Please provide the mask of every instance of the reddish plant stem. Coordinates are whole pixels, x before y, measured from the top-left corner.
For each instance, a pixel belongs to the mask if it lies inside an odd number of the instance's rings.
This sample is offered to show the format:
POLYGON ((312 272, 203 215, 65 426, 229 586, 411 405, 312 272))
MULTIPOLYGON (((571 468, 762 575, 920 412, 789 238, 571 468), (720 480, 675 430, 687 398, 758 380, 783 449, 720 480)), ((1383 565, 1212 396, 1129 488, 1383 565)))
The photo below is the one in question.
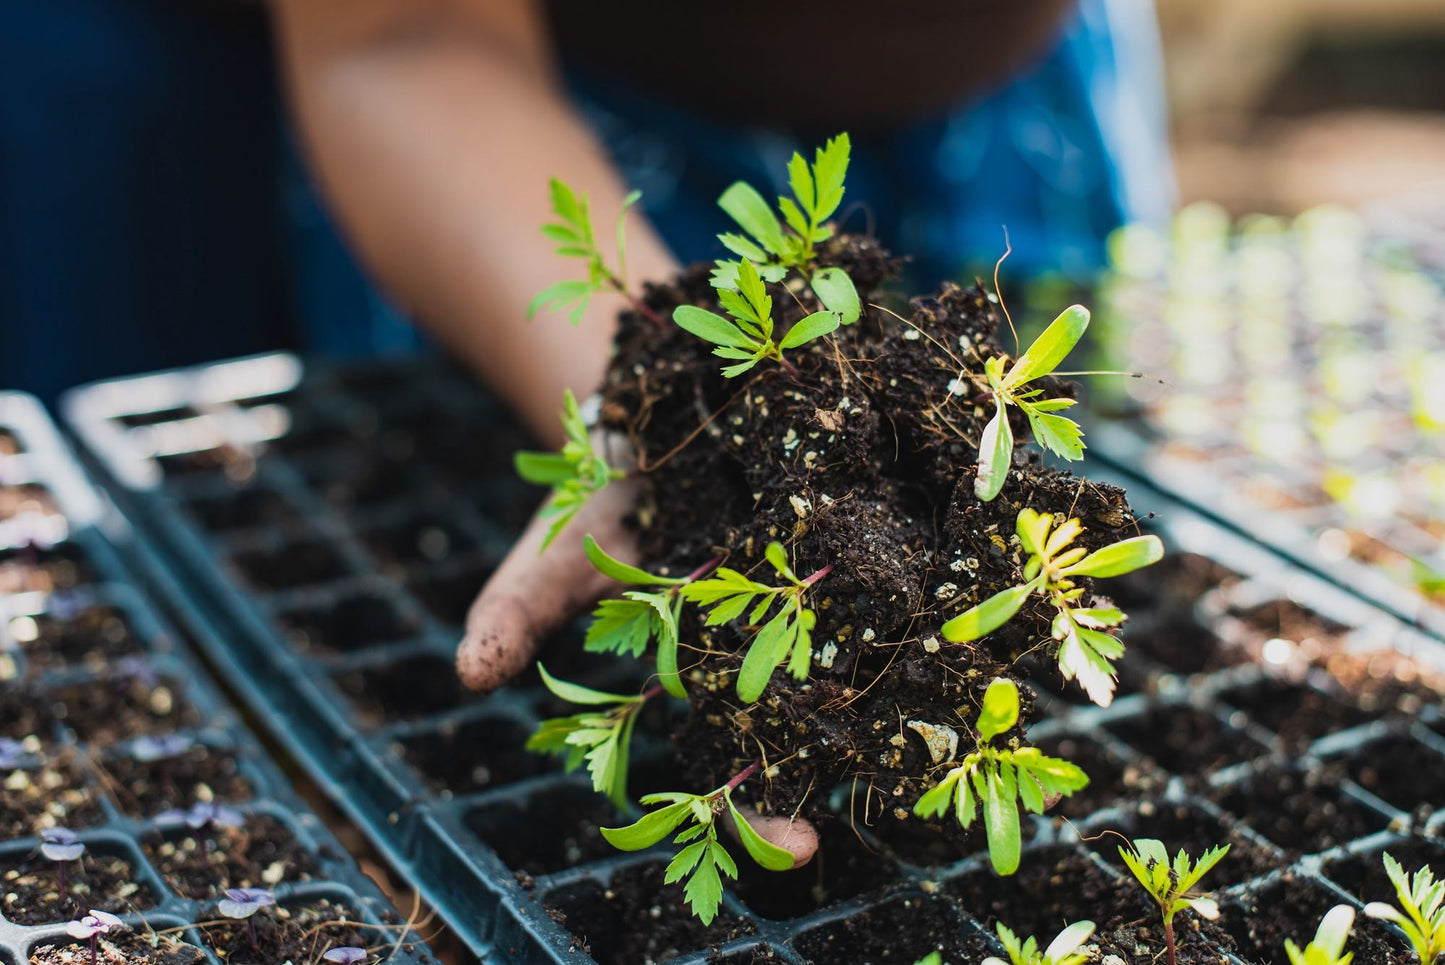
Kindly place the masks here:
POLYGON ((651 687, 642 692, 639 696, 639 702, 645 702, 662 693, 664 688, 659 684, 651 687))
POLYGON ((1172 921, 1165 921, 1164 928, 1166 941, 1167 961, 1168 965, 1176 965, 1176 960, 1175 939, 1172 921))
POLYGON ((725 786, 725 790, 729 791, 733 790, 758 771, 761 765, 761 761, 755 761, 741 772, 729 780, 725 786))
POLYGON ((608 280, 614 290, 623 296, 633 310, 647 318, 660 328, 667 328, 666 323, 647 305, 639 298, 630 292, 616 276, 609 273, 608 280))
POLYGON ((795 379, 801 379, 801 372, 787 359, 779 353, 777 357, 779 362, 789 374, 795 379))
POLYGON ((830 574, 835 565, 831 563, 823 567, 804 579, 800 584, 804 587, 810 587, 830 574))
MULTIPOLYGON (((722 557, 716 557, 696 569, 684 578, 685 583, 690 583, 699 579, 721 563, 723 559, 722 557)), ((674 587, 674 592, 681 587, 674 587)))

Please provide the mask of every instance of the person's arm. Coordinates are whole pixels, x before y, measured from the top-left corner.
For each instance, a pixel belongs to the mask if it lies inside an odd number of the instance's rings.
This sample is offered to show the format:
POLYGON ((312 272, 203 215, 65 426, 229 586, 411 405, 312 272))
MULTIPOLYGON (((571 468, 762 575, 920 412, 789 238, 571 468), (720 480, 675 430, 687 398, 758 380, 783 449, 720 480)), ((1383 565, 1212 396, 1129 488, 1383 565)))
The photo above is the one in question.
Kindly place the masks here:
MULTIPOLYGON (((581 120, 571 111, 559 89, 541 16, 529 0, 274 0, 275 19, 290 100, 311 166, 343 230, 374 277, 450 349, 478 372, 548 444, 560 441, 559 413, 564 387, 586 397, 601 383, 621 299, 600 295, 577 330, 556 314, 527 323, 524 312, 531 298, 553 281, 579 276, 581 265, 558 258, 537 228, 551 218, 547 180, 555 175, 589 195, 597 223, 610 227, 626 190, 581 120)), ((629 232, 629 282, 669 277, 677 265, 643 218, 634 217, 629 232)), ((612 231, 597 231, 605 249, 612 231)))

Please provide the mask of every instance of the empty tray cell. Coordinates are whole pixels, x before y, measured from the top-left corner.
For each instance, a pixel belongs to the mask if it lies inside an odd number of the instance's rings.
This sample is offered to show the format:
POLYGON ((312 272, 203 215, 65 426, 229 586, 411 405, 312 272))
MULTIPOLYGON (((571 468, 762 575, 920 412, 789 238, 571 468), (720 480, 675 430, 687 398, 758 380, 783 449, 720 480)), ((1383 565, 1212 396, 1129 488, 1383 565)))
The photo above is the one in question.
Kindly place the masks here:
POLYGON ((1348 632, 1348 628, 1325 618, 1289 600, 1273 600, 1255 607, 1239 611, 1236 615, 1248 626, 1259 634, 1261 640, 1276 638, 1285 639, 1311 651, 1333 642, 1337 642, 1348 632))
POLYGON ((365 431, 360 427, 309 411, 288 408, 288 424, 285 433, 265 443, 267 449, 287 454, 299 454, 356 443, 365 431))
POLYGON ((153 411, 128 413, 115 416, 116 420, 129 428, 148 426, 198 417, 201 413, 189 406, 182 405, 153 411))
POLYGON ((403 640, 413 636, 419 631, 419 623, 400 612, 390 599, 376 592, 355 591, 314 604, 294 608, 279 615, 280 622, 287 628, 289 637, 298 649, 307 652, 344 653, 383 643, 403 640))
POLYGON ((435 793, 446 796, 466 794, 511 783, 555 768, 557 759, 527 751, 524 745, 532 729, 515 719, 503 717, 484 717, 466 721, 450 721, 435 729, 402 738, 398 743, 400 752, 406 761, 420 772, 435 793))
POLYGON ((0 856, 0 914, 13 923, 27 925, 67 922, 77 915, 77 910, 93 908, 119 915, 155 907, 156 900, 149 886, 138 880, 138 866, 129 853, 108 843, 89 843, 79 859, 65 862, 63 874, 57 862, 46 859, 33 849, 22 849, 0 856))
POLYGON ((303 523, 303 516, 294 504, 278 491, 258 486, 251 486, 220 495, 210 495, 192 498, 183 504, 203 529, 214 532, 222 532, 236 529, 262 527, 290 527, 303 523))
POLYGON ((1004 923, 1020 935, 1055 935, 1063 923, 1094 919, 1103 929, 1122 920, 1141 917, 1145 910, 1136 887, 1116 878, 1072 847, 1057 847, 1024 852, 1018 872, 1002 878, 986 867, 961 876, 945 886, 948 893, 958 899, 962 911, 976 920, 990 925, 1004 915, 1004 923))
POLYGON ((1434 810, 1445 806, 1445 757, 1405 736, 1392 736, 1363 746, 1348 756, 1346 766, 1351 777, 1363 787, 1401 811, 1413 812, 1418 808, 1434 810))
POLYGON ((396 932, 380 933, 357 922, 360 916, 354 909, 334 899, 321 898, 288 902, 263 908, 245 921, 226 921, 216 914, 201 913, 206 920, 219 922, 200 927, 203 942, 224 961, 237 963, 266 962, 318 962, 327 949, 339 947, 374 948, 380 956, 396 939, 396 932), (250 929, 254 929, 255 943, 253 947, 250 929))
POLYGON ((346 576, 350 571, 345 559, 334 546, 320 539, 314 539, 275 546, 234 549, 230 555, 231 563, 251 588, 266 591, 276 591, 328 582, 346 576))
POLYGON ((369 550, 383 565, 404 566, 415 563, 436 563, 475 547, 475 541, 453 521, 442 515, 417 517, 377 527, 362 533, 361 538, 369 550))
POLYGON ((1279 735, 1290 746, 1304 745, 1322 737, 1365 723, 1372 719, 1370 715, 1344 698, 1321 691, 1302 682, 1294 682, 1276 678, 1269 678, 1246 686, 1226 691, 1219 698, 1224 702, 1243 711, 1253 720, 1279 735))
POLYGON ((300 844, 287 826, 268 814, 243 815, 243 823, 238 827, 214 827, 199 833, 185 826, 149 833, 142 843, 145 854, 158 871, 166 885, 182 897, 197 900, 212 900, 222 898, 227 888, 273 888, 282 883, 289 884, 311 879, 317 869, 315 860, 300 844))
POLYGON ((1393 904, 1395 900, 1395 889, 1385 872, 1382 856, 1386 852, 1400 863, 1406 874, 1411 874, 1428 865, 1438 880, 1445 874, 1445 842, 1433 841, 1417 838, 1410 838, 1327 862, 1322 869, 1324 875, 1343 889, 1359 898, 1362 902, 1379 901, 1393 904))
POLYGON ((541 789, 524 798, 513 798, 477 807, 465 814, 464 823, 511 868, 538 876, 620 854, 600 834, 600 826, 621 826, 627 822, 606 799, 586 786, 568 782, 541 789))
MULTIPOLYGON (((129 930, 100 938, 98 944, 98 963, 123 963, 127 965, 198 965, 205 960, 203 951, 178 939, 175 934, 158 934, 170 929, 158 922, 149 922, 157 932, 129 930)), ((31 965, 90 965, 89 941, 64 939, 58 942, 37 945, 31 952, 28 960, 31 965)), ((1 956, 0 961, 8 961, 1 956)))
POLYGON ((52 689, 42 695, 54 717, 80 741, 108 746, 130 737, 192 727, 200 723, 199 715, 183 696, 183 688, 174 681, 156 677, 146 664, 137 664, 135 672, 52 689))
POLYGON ((1111 723, 1107 729, 1153 759, 1162 769, 1185 776, 1204 776, 1225 767, 1260 757, 1268 751, 1265 746, 1242 732, 1227 727, 1210 713, 1188 705, 1155 706, 1143 714, 1111 723))
POLYGON ((663 885, 665 864, 649 863, 617 870, 606 885, 588 879, 546 894, 543 900, 549 915, 574 935, 579 949, 590 954, 601 965, 633 965, 640 962, 655 962, 722 943, 754 932, 754 925, 721 909, 711 924, 705 927, 683 903, 683 884, 663 885))
POLYGON ((817 962, 895 962, 909 965, 940 949, 945 961, 971 962, 982 960, 978 953, 989 954, 988 943, 967 942, 957 915, 946 899, 916 893, 901 895, 848 917, 828 922, 806 931, 794 940, 794 948, 805 960, 817 962))
POLYGON ((120 611, 109 606, 91 606, 68 618, 46 613, 11 618, 7 627, 11 638, 19 643, 33 667, 41 667, 96 662, 141 652, 143 646, 120 611))
POLYGON ((13 594, 25 592, 49 593, 68 590, 95 580, 95 574, 79 547, 68 543, 44 549, 33 545, 15 548, 0 549, 0 594, 13 594))
POLYGON ((466 690, 457 678, 453 661, 441 657, 421 656, 338 675, 337 685, 355 702, 358 717, 369 726, 380 726, 386 723, 440 713, 470 701, 485 699, 466 690))
POLYGON ((104 758, 98 764, 101 780, 121 811, 135 818, 149 818, 165 810, 187 808, 200 801, 232 804, 251 799, 255 790, 243 774, 237 759, 230 751, 169 736, 164 736, 151 741, 133 742, 125 748, 104 758))
MULTIPOLYGON (((1282 879, 1258 891, 1251 891, 1222 904, 1219 922, 1232 936, 1242 957, 1252 963, 1263 965, 1291 965, 1283 946, 1286 939, 1292 940, 1302 947, 1312 939, 1321 920, 1332 907, 1345 902, 1332 891, 1287 870, 1282 879)), ((1405 956, 1405 945, 1378 922, 1357 913, 1346 947, 1360 965, 1414 961, 1405 956)))
MULTIPOLYGON (((1170 609, 1163 614, 1163 619, 1140 624, 1132 628, 1126 628, 1123 638, 1129 653, 1146 655, 1171 672, 1182 674, 1194 674, 1242 664, 1248 660, 1247 654, 1240 648, 1222 641, 1213 631, 1202 625, 1186 610, 1170 609)), ((1121 666, 1127 665, 1127 654, 1121 666)))
POLYGON ((0 822, 0 841, 37 835, 47 827, 61 826, 77 829, 89 828, 104 822, 105 816, 73 750, 69 748, 44 750, 35 741, 36 752, 26 754, 17 761, 6 761, 0 764, 0 822))
POLYGON ((478 559, 446 574, 426 573, 408 579, 406 586, 437 620, 450 626, 460 627, 473 600, 494 571, 494 561, 478 559))
POLYGON ((1108 580, 1106 593, 1126 612, 1138 617, 1149 611, 1188 611, 1200 596, 1220 586, 1238 582, 1240 575, 1208 557, 1188 552, 1168 553, 1158 564, 1108 580))
POLYGON ((330 504, 340 506, 375 503, 404 497, 415 498, 421 477, 408 451, 394 457, 371 450, 359 452, 347 452, 339 457, 328 457, 309 466, 304 471, 307 478, 330 504))
MULTIPOLYGON (((1265 875, 1281 865, 1280 859, 1212 816, 1196 807, 1164 803, 1144 802, 1126 815, 1115 829, 1125 833, 1130 839, 1153 838, 1162 841, 1172 858, 1182 847, 1193 859, 1214 846, 1229 845, 1230 851, 1209 874, 1205 886, 1210 890, 1218 890, 1265 875)), ((1087 845, 1118 868, 1123 875, 1130 875, 1117 849, 1123 842, 1114 834, 1104 834, 1087 845)), ((1107 824, 1094 828, 1091 837, 1115 825, 1107 824)))
POLYGON ((252 457, 231 446, 213 448, 158 456, 156 459, 168 479, 195 477, 222 474, 227 478, 238 481, 245 481, 254 476, 255 463, 252 457))
POLYGON ((1388 823, 1388 818, 1339 791, 1340 769, 1336 766, 1311 771, 1269 770, 1211 793, 1214 801, 1262 836, 1290 854, 1310 854, 1322 852, 1384 829, 1388 823))
POLYGON ((1089 785, 1082 790, 1062 799, 1047 813, 1080 818, 1112 805, 1124 798, 1133 799, 1151 796, 1164 787, 1165 775, 1149 766, 1127 762, 1101 744, 1086 737, 1062 736, 1036 742, 1045 755, 1064 759, 1078 765, 1089 778, 1089 785))
POLYGON ((802 868, 783 872, 766 871, 751 860, 743 849, 726 841, 738 864, 739 877, 730 887, 753 912, 765 918, 779 920, 796 918, 847 899, 899 883, 897 868, 883 856, 869 848, 853 830, 841 822, 828 822, 819 828, 820 848, 814 860, 802 868))

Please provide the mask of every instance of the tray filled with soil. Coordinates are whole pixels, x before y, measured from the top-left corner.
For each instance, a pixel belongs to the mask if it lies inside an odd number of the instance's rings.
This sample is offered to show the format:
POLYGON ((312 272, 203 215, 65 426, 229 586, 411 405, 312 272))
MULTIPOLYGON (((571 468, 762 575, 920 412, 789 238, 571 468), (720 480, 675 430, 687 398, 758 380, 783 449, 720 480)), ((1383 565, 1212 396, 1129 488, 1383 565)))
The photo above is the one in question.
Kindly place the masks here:
POLYGON ((1141 226, 1122 229, 1112 242, 1114 270, 1100 288, 1097 368, 1143 373, 1144 378, 1093 380, 1090 402, 1107 416, 1090 434, 1092 449, 1125 469, 1141 473, 1238 528, 1283 549, 1305 564, 1438 634, 1445 630, 1445 400, 1445 274, 1395 228, 1342 209, 1317 209, 1290 220, 1256 215, 1233 222, 1215 207, 1197 204, 1180 212, 1167 235, 1141 226))
POLYGON ((34 399, 0 393, 0 426, 12 446, 0 456, 0 502, 13 508, 4 532, 5 585, 0 586, 0 652, 6 659, 0 679, 0 961, 52 965, 95 961, 176 965, 228 961, 317 961, 332 947, 363 946, 372 960, 429 961, 426 946, 355 866, 317 816, 303 804, 144 592, 115 546, 130 536, 126 523, 106 508, 34 399), (256 944, 245 921, 255 920, 256 944))

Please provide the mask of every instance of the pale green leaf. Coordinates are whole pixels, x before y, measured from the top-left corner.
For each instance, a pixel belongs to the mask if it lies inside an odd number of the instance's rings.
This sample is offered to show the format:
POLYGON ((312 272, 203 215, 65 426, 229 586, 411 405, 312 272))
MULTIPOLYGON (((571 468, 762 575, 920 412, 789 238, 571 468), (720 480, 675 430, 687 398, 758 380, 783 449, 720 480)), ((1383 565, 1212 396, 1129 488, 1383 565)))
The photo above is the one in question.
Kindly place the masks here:
POLYGON ((1017 388, 1039 377, 1052 373, 1078 343, 1088 326, 1090 319, 1089 310, 1080 305, 1073 305, 1063 311, 1043 332, 1009 370, 1002 383, 1006 389, 1017 388))
POLYGON ((584 639, 584 650, 592 653, 615 652, 640 657, 657 629, 658 620, 653 606, 646 601, 628 598, 602 600, 594 611, 584 639))
POLYGON ((1118 542, 1094 551, 1076 563, 1063 569, 1064 576, 1088 576, 1100 578, 1112 577, 1128 573, 1157 562, 1163 555, 1163 545, 1157 536, 1150 535, 1135 537, 1118 542))
POLYGON ((636 696, 604 692, 559 680, 550 675, 542 664, 537 663, 538 671, 546 688, 557 697, 571 703, 586 705, 598 705, 612 703, 628 703, 636 700, 636 696))
POLYGON ((751 826, 733 803, 729 795, 727 803, 740 840, 754 861, 767 870, 776 871, 790 870, 794 865, 794 857, 792 853, 762 838, 751 826))
POLYGON ((553 486, 576 477, 577 469, 575 462, 558 453, 527 451, 519 451, 514 454, 514 466, 517 473, 525 481, 544 486, 553 486))
POLYGON ((945 623, 941 629, 945 638, 953 642, 972 642, 992 632, 1012 618, 1018 611, 1031 591, 1031 585, 1025 584, 1001 591, 983 602, 945 623))
POLYGON ((1020 862, 1021 848, 1020 818, 1016 801, 1017 797, 1012 771, 1007 764, 994 768, 988 768, 985 773, 986 793, 983 800, 985 823, 991 862, 995 873, 1002 875, 1010 875, 1017 871, 1020 862))
POLYGON ((855 323, 861 314, 861 304, 859 296, 851 279, 840 267, 828 267, 815 272, 811 277, 810 286, 826 309, 837 314, 844 325, 855 323))
POLYGON ((984 502, 992 501, 1002 489, 1011 466, 1013 447, 1012 429, 1007 417, 1003 396, 995 395, 996 412, 983 431, 980 438, 978 471, 974 486, 976 498, 984 502))
POLYGON ((691 814, 690 801, 680 801, 650 812, 633 824, 619 828, 600 828, 601 833, 609 843, 621 850, 630 851, 642 850, 661 841, 691 814))
POLYGON ((682 580, 656 576, 636 567, 618 560, 605 552, 589 533, 584 538, 584 551, 589 561, 599 572, 619 582, 635 585, 679 585, 687 581, 682 580))
POLYGON ((712 312, 690 305, 680 305, 674 311, 674 321, 686 331, 708 342, 719 345, 741 348, 753 348, 757 342, 744 333, 732 322, 712 312))
POLYGON ((780 348, 785 349, 795 348, 836 330, 840 323, 839 316, 831 311, 820 311, 802 318, 791 327, 780 343, 780 348))
POLYGON ((1019 692, 1017 686, 1012 680, 1001 677, 992 681, 986 690, 976 724, 981 741, 987 742, 1012 728, 1017 723, 1020 711, 1019 692))
POLYGON ((744 182, 739 181, 730 186, 718 199, 718 205, 771 254, 780 256, 786 249, 781 226, 771 208, 761 194, 744 182))

